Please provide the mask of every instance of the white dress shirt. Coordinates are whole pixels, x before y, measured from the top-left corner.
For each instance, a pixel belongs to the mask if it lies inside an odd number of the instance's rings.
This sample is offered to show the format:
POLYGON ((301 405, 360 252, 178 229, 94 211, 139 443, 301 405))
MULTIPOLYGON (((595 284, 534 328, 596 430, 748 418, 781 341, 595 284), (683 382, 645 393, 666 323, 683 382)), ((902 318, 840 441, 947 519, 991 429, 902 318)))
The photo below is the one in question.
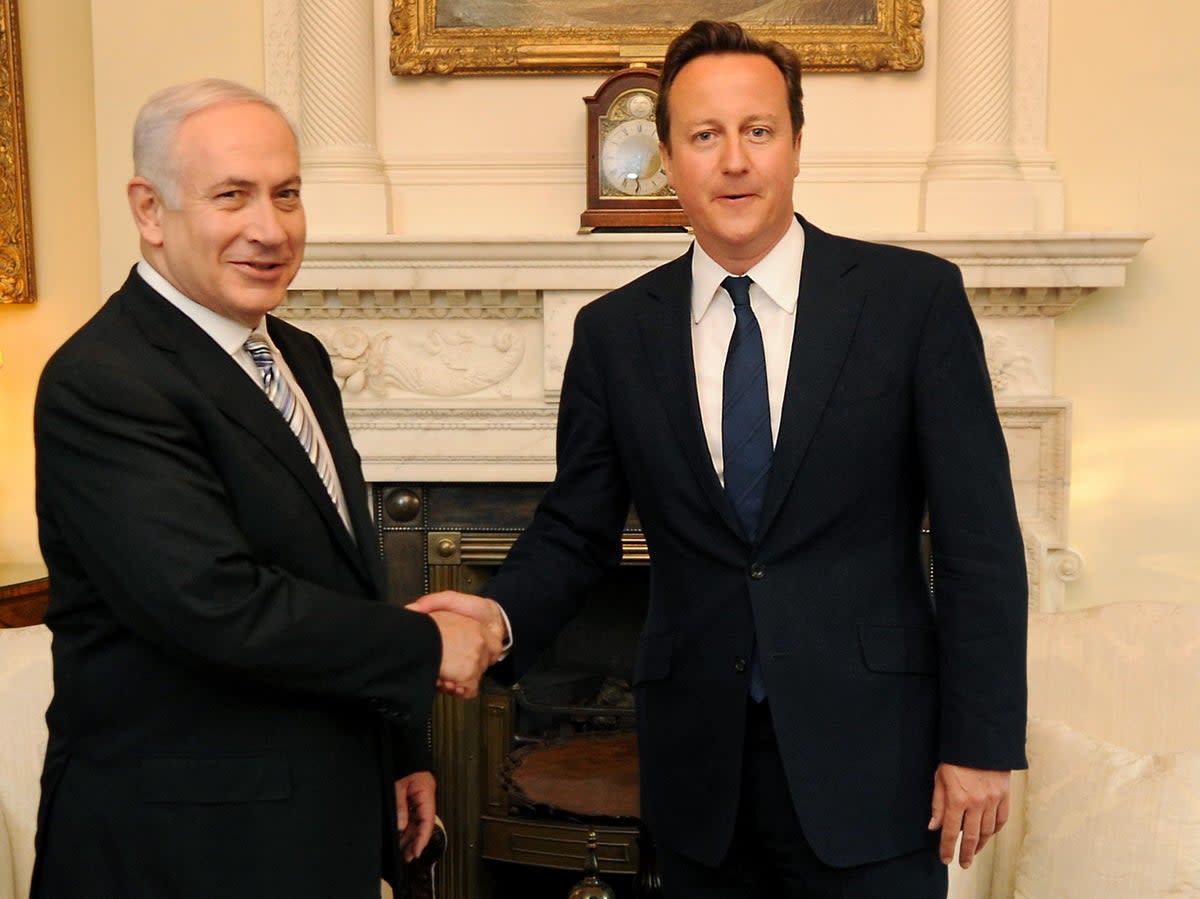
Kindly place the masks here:
POLYGON ((143 259, 137 264, 137 272, 147 284, 188 317, 211 338, 239 365, 260 389, 265 391, 260 371, 244 344, 252 333, 260 337, 271 349, 277 367, 282 373, 312 425, 315 437, 326 458, 331 460, 330 466, 338 499, 337 508, 349 535, 354 536, 336 467, 332 465, 332 456, 318 421, 307 398, 287 364, 285 359, 268 334, 264 317, 254 329, 222 316, 185 296, 143 259))
MULTIPOLYGON (((722 412, 724 370, 728 347, 735 323, 734 303, 720 283, 729 275, 696 242, 692 259, 692 347, 702 424, 715 471, 723 484, 722 412)), ((799 222, 794 219, 784 236, 761 261, 746 273, 753 281, 750 290, 751 307, 759 323, 764 345, 773 444, 777 440, 793 343, 804 247, 804 232, 799 222)))

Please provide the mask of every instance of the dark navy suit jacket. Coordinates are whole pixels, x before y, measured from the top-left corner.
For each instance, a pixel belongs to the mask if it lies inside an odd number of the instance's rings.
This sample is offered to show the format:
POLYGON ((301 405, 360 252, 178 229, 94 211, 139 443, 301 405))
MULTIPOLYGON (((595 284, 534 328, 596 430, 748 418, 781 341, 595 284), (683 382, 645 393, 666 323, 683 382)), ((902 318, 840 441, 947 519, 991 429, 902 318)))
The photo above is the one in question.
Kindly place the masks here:
POLYGON ((519 675, 572 613, 584 588, 619 560, 619 533, 631 500, 639 515, 651 556, 650 599, 635 675, 643 815, 657 841, 702 862, 716 864, 731 842, 738 797, 749 658, 756 639, 793 806, 817 855, 833 866, 887 859, 927 845, 934 770, 939 761, 995 769, 1024 768, 1026 575, 1007 457, 978 329, 956 267, 931 255, 831 236, 803 221, 805 250, 786 393, 758 539, 748 543, 713 468, 699 413, 690 332, 690 252, 588 305, 579 313, 561 395, 557 475, 530 525, 485 591, 503 604, 516 635, 512 671, 519 675), (936 568, 935 610, 918 546, 925 508, 931 520, 936 568))

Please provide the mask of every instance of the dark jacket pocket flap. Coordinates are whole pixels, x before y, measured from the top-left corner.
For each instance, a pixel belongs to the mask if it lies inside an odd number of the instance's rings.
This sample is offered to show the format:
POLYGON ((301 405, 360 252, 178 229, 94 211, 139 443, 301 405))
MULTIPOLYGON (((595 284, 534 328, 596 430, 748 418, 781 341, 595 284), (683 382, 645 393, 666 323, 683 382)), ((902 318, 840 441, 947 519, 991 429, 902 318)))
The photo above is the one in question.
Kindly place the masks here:
POLYGON ((869 670, 882 673, 937 674, 938 667, 936 631, 933 627, 860 625, 859 636, 865 665, 869 670))
POLYGON ((646 682, 664 679, 669 674, 673 641, 671 634, 656 634, 643 637, 641 641, 634 673, 634 686, 646 682))
POLYGON ((292 791, 288 760, 283 753, 269 753, 261 755, 229 757, 187 757, 169 756, 151 757, 143 760, 139 776, 143 801, 206 804, 233 803, 255 801, 274 801, 287 799, 292 791))

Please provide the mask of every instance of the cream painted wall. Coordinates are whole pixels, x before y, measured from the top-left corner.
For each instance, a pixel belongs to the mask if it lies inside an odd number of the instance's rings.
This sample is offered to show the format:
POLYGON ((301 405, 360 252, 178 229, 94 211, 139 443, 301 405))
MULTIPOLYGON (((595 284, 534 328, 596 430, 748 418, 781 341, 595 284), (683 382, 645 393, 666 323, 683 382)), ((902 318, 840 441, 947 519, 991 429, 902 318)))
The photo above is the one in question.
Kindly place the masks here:
MULTIPOLYGON (((605 80, 603 75, 431 77, 394 77, 389 71, 387 16, 392 0, 371 0, 380 27, 375 36, 379 148, 393 183, 392 231, 406 235, 470 237, 477 234, 513 237, 575 234, 585 200, 585 98, 605 80)), ((937 49, 937 3, 925 0, 926 66, 915 72, 860 74, 812 73, 804 79, 806 123, 795 200, 814 223, 830 230, 861 235, 914 231, 919 225, 921 174, 935 141, 937 49)))
MULTIPOLYGON (((1200 20, 1200 6, 1174 2, 1169 18, 1132 14, 1119 0, 1052 0, 1050 142, 1066 184, 1070 230, 1150 229, 1158 235, 1133 264, 1128 287, 1099 292, 1058 322, 1058 392, 1074 400, 1071 541, 1086 557, 1084 573, 1068 592, 1072 607, 1143 597, 1200 603, 1200 549, 1193 520, 1200 503, 1200 479, 1192 469, 1200 453, 1200 355, 1192 349, 1200 321, 1189 265, 1195 254, 1200 183, 1190 152, 1200 141, 1200 77, 1189 62, 1200 20)), ((137 251, 121 188, 129 172, 129 131, 137 106, 160 85, 208 73, 263 84, 261 0, 95 0, 89 5, 85 0, 25 1, 21 5, 31 139, 36 249, 43 302, 29 309, 0 309, 0 343, 7 361, 0 373, 0 438, 5 468, 0 484, 0 561, 25 559, 34 553, 29 421, 36 375, 48 354, 119 284, 137 251)), ((452 163, 465 155, 498 152, 510 163, 535 134, 544 139, 547 157, 569 161, 577 150, 575 134, 560 121, 547 133, 528 127, 513 135, 495 121, 477 143, 428 124, 427 109, 477 125, 477 110, 495 110, 512 101, 514 86, 525 97, 581 96, 590 79, 473 79, 468 82, 396 82, 381 72, 382 101, 410 107, 408 133, 386 133, 380 143, 390 161, 405 164, 425 150, 452 163)), ((836 122, 839 109, 871 110, 882 81, 821 76, 808 81, 811 139, 805 148, 818 157, 853 141, 836 122)), ((879 152, 920 153, 932 138, 931 120, 880 128, 879 152)), ((399 211, 403 231, 423 234, 422 218, 399 211)), ((823 223, 844 229, 852 219, 843 212, 839 222, 816 216, 823 223)), ((932 66, 909 82, 914 90, 933 74, 932 66)), ((560 209, 564 229, 578 203, 560 209)), ((930 0, 929 28, 935 27, 936 3, 930 0)), ((798 193, 807 212, 806 187, 803 178, 798 193)))
POLYGON ((1157 233, 1133 264, 1125 288, 1100 291, 1058 322, 1058 390, 1074 402, 1070 536, 1086 560, 1082 578, 1068 589, 1069 606, 1086 606, 1139 598, 1200 603, 1200 353, 1200 304, 1197 300, 1197 251, 1200 245, 1200 170, 1194 156, 1200 141, 1200 76, 1193 62, 1200 21, 1200 6, 1184 1, 1135 7, 1122 0, 1052 0, 1050 142, 1066 184, 1069 229, 1134 228, 1157 233))
POLYGON ((125 198, 124 185, 132 173, 130 132, 137 111, 150 94, 173 83, 206 76, 230 78, 260 89, 263 85, 263 18, 260 0, 92 0, 97 159, 100 225, 101 288, 105 297, 121 285, 139 249, 125 198))
POLYGON ((26 118, 29 142, 31 192, 38 302, 27 306, 0 306, 0 348, 5 356, 0 381, 0 563, 39 560, 33 500, 32 404, 37 379, 49 354, 98 307, 98 239, 90 16, 88 0, 21 0, 19 8, 26 118))
POLYGON ((0 345, 6 360, 0 372, 0 562, 37 560, 33 490, 32 404, 38 376, 47 358, 120 284, 137 254, 137 242, 124 197, 124 184, 131 173, 130 132, 137 109, 150 93, 167 84, 203 75, 226 76, 262 87, 262 9, 259 0, 221 0, 153 2, 149 0, 20 0, 20 14, 39 302, 27 308, 0 308, 0 345))

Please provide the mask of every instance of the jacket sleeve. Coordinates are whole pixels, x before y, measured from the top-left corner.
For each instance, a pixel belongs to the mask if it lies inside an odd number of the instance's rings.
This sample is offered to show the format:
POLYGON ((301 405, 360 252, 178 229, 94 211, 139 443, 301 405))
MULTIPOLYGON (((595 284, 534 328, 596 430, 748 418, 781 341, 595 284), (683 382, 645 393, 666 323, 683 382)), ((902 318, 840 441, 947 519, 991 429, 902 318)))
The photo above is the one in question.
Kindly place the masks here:
MULTIPOLYGON (((248 498, 232 495, 214 462, 212 445, 195 407, 203 403, 203 394, 167 390, 127 365, 87 356, 52 361, 41 381, 35 408, 38 505, 44 553, 60 562, 54 574, 75 589, 60 591, 63 603, 102 603, 122 626, 185 663, 222 669, 253 680, 309 694, 390 704, 419 721, 427 717, 440 660, 440 637, 431 619, 375 601, 347 586, 352 579, 301 577, 279 560, 263 561, 255 552, 239 516, 248 498)), ((52 585, 51 614, 67 611, 56 604, 52 585)), ((273 502, 265 487, 260 502, 273 502)), ((306 553, 303 542, 292 553, 306 553)), ((290 524, 279 522, 285 536, 290 524)))
POLYGON ((1025 767, 1027 586, 1024 549, 1013 494, 1007 449, 995 405, 980 332, 968 302, 958 268, 946 267, 947 274, 935 291, 921 339, 915 375, 915 414, 921 472, 926 488, 934 562, 934 590, 940 659, 940 760, 977 768, 1014 769, 1025 767))
POLYGON ((601 364, 593 347, 594 307, 587 307, 577 316, 572 347, 565 367, 557 434, 557 476, 538 506, 532 523, 513 546, 503 566, 481 591, 502 604, 512 624, 514 646, 500 676, 520 677, 576 611, 587 590, 621 562, 621 531, 629 509, 629 491, 613 438, 601 364))

